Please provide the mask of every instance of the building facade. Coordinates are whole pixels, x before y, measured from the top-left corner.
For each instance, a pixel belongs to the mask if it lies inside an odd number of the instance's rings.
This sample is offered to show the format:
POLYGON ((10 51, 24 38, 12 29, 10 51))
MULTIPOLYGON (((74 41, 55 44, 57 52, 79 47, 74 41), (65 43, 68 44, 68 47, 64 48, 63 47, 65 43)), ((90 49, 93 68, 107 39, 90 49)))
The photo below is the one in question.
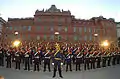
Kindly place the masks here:
POLYGON ((116 24, 114 20, 112 19, 107 19, 102 16, 96 17, 94 17, 88 20, 80 19, 76 19, 74 15, 71 15, 71 13, 69 10, 67 11, 62 10, 58 9, 57 9, 55 5, 51 5, 51 6, 49 9, 45 10, 44 9, 40 11, 38 10, 36 10, 34 17, 30 18, 8 18, 8 22, 7 24, 8 28, 8 32, 7 30, 9 36, 8 37, 9 40, 20 39, 26 41, 36 40, 37 41, 58 41, 75 42, 99 42, 103 40, 109 40, 113 42, 114 40, 115 42, 117 37, 116 30, 116 24), (19 32, 18 33, 16 36, 15 32, 19 32))
POLYGON ((3 45, 5 40, 6 40, 7 36, 6 37, 7 34, 5 30, 6 28, 6 22, 1 16, 0 18, 0 46, 3 45))

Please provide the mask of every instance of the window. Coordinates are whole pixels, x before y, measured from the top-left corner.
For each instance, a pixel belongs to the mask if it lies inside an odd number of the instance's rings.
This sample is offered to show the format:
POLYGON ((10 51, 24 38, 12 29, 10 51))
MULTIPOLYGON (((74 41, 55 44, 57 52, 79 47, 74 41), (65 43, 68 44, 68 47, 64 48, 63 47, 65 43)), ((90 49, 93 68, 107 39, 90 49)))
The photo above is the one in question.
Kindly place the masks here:
POLYGON ((87 36, 85 34, 84 39, 86 42, 87 40, 87 36))
POLYGON ((26 26, 23 26, 23 30, 26 30, 26 26))
POLYGON ((10 25, 9 30, 12 30, 12 27, 10 25))
POLYGON ((38 34, 37 36, 37 40, 40 40, 40 36, 38 34))
POLYGON ((89 28, 89 32, 93 31, 91 30, 93 29, 89 28))
POLYGON ((44 31, 48 30, 47 29, 46 25, 45 27, 44 25, 44 31))
POLYGON ((31 39, 30 35, 28 35, 28 39, 31 39))
POLYGON ((54 28, 52 27, 51 26, 50 31, 54 31, 54 28))
POLYGON ((96 29, 94 29, 94 34, 96 31, 96 29))
POLYGON ((73 31, 76 32, 76 27, 75 28, 74 26, 73 31))
POLYGON ((78 40, 77 36, 74 36, 74 41, 77 41, 78 40))
POLYGON ((92 38, 92 35, 90 35, 89 39, 91 42, 92 38))
POLYGON ((87 30, 85 26, 84 28, 84 32, 87 32, 87 30))
POLYGON ((42 19, 38 18, 38 22, 39 21, 42 19))
POLYGON ((47 38, 47 36, 45 34, 43 38, 44 38, 45 41, 47 38))
POLYGON ((68 27, 65 27, 65 32, 69 31, 68 30, 68 27))
POLYGON ((62 38, 59 34, 58 37, 59 42, 62 38))
POLYGON ((16 27, 15 25, 14 30, 17 30, 17 26, 16 27))
POLYGON ((79 28, 79 32, 82 32, 82 28, 80 26, 79 28))
POLYGON ((31 26, 28 26, 28 31, 31 31, 31 26))
POLYGON ((54 40, 54 35, 51 35, 50 39, 53 40, 54 40))
POLYGON ((61 31, 61 27, 58 27, 58 31, 61 31))
POLYGON ((38 31, 40 31, 40 26, 37 26, 36 29, 38 31))

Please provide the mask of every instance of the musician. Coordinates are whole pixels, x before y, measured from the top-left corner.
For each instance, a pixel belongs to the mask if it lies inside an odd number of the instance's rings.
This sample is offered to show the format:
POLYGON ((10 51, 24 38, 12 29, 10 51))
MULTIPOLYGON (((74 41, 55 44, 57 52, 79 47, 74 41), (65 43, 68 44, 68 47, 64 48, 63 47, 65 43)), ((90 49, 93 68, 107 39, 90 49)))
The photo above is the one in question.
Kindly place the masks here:
POLYGON ((108 61, 107 65, 110 66, 111 60, 111 52, 110 48, 107 52, 107 59, 108 61))
POLYGON ((21 57, 21 53, 20 48, 19 50, 15 52, 15 61, 16 65, 15 69, 19 69, 20 70, 21 57))
POLYGON ((96 51, 97 55, 96 56, 97 68, 101 68, 101 64, 100 66, 101 60, 101 50, 99 49, 97 53, 96 51))
POLYGON ((53 78, 57 75, 56 74, 57 68, 59 72, 59 75, 62 79, 63 78, 61 69, 61 65, 64 63, 62 63, 63 59, 63 55, 60 50, 60 47, 57 43, 56 45, 56 49, 54 55, 53 53, 53 58, 52 59, 53 63, 52 64, 54 65, 53 78))
POLYGON ((112 56, 112 65, 116 65, 116 55, 117 57, 115 49, 113 49, 112 56))
POLYGON ((24 70, 26 70, 30 71, 30 50, 29 50, 25 52, 24 56, 25 68, 24 70))
POLYGON ((12 53, 11 49, 7 49, 9 50, 6 52, 6 59, 7 63, 6 68, 11 68, 12 58, 12 56, 11 51, 12 53))
POLYGON ((0 66, 4 66, 4 53, 5 53, 3 48, 0 48, 0 66))
POLYGON ((50 65, 50 61, 51 57, 50 52, 53 52, 49 50, 46 50, 46 53, 44 55, 44 59, 43 57, 44 63, 44 73, 46 71, 46 67, 48 64, 48 68, 49 72, 51 72, 50 65))
POLYGON ((90 57, 91 69, 95 69, 95 62, 96 60, 95 55, 97 51, 94 50, 90 52, 90 57))
POLYGON ((79 69, 80 72, 81 68, 80 69, 82 62, 83 64, 83 51, 84 49, 81 51, 78 50, 77 52, 78 54, 76 56, 76 71, 79 69))
POLYGON ((102 67, 106 67, 106 61, 107 60, 106 53, 107 53, 104 49, 102 52, 102 67))
POLYGON ((37 71, 41 70, 39 68, 40 60, 41 56, 40 58, 40 52, 39 51, 35 53, 34 56, 33 60, 34 62, 34 70, 35 72, 37 68, 37 71))
POLYGON ((84 69, 85 71, 87 66, 88 71, 90 69, 89 66, 90 59, 89 55, 90 55, 87 49, 84 53, 84 69))
POLYGON ((71 72, 72 70, 72 64, 71 66, 72 58, 72 54, 69 50, 65 57, 66 65, 66 73, 68 70, 68 65, 70 69, 71 72))

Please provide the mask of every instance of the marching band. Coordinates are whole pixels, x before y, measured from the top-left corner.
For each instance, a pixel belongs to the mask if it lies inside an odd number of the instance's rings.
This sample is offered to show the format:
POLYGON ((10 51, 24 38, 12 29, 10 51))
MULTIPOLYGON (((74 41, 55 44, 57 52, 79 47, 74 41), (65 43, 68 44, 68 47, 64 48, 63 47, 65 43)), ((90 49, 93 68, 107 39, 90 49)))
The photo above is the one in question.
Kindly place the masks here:
POLYGON ((40 71, 40 67, 42 64, 41 65, 42 61, 44 65, 44 73, 46 70, 46 66, 48 66, 48 69, 50 73, 51 71, 51 64, 54 65, 53 72, 53 79, 56 75, 56 72, 58 69, 59 75, 62 79, 63 78, 62 74, 61 65, 67 66, 66 67, 66 73, 68 70, 68 66, 71 73, 73 70, 73 65, 76 65, 76 72, 77 70, 81 71, 82 68, 81 67, 82 63, 84 66, 84 70, 87 70, 99 68, 113 65, 120 64, 120 49, 117 47, 105 49, 104 48, 99 46, 100 45, 86 45, 88 44, 82 45, 77 45, 69 46, 61 45, 57 43, 56 44, 52 46, 46 45, 40 45, 40 46, 36 48, 37 47, 31 47, 13 48, 11 47, 6 49, 2 47, 0 49, 0 66, 5 66, 4 58, 6 62, 6 68, 11 68, 13 63, 15 63, 15 69, 21 69, 21 64, 24 64, 25 69, 23 70, 27 70, 30 71, 31 69, 31 65, 34 65, 34 71, 40 71))

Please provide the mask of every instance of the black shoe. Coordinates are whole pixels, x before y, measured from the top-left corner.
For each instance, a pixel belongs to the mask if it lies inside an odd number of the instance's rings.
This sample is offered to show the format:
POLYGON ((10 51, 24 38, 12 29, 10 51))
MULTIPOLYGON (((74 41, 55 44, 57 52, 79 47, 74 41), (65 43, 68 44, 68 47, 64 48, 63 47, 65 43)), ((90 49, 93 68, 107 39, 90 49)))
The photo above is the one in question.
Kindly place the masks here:
POLYGON ((54 78, 55 78, 55 76, 51 77, 54 78))
POLYGON ((62 78, 63 78, 63 76, 59 76, 62 78))

